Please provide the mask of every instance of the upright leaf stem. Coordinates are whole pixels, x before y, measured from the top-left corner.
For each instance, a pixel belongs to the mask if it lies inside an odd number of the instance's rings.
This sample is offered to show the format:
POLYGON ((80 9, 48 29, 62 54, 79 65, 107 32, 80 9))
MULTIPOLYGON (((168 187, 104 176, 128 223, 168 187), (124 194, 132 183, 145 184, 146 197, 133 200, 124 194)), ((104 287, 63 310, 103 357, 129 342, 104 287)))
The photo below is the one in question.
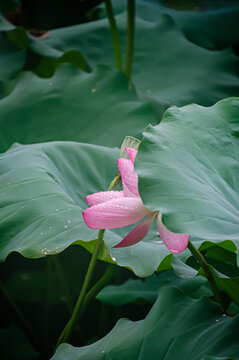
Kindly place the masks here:
POLYGON ((128 0, 127 3, 127 29, 126 50, 126 55, 125 72, 126 76, 130 79, 131 79, 132 71, 133 55, 134 49, 134 42, 135 22, 135 0, 128 0))
POLYGON ((215 281, 211 272, 210 268, 207 263, 205 259, 199 250, 193 245, 191 241, 189 241, 188 245, 188 249, 190 250, 192 254, 198 262, 201 267, 203 270, 208 281, 215 298, 216 301, 223 312, 227 311, 226 310, 224 304, 224 302, 218 289, 215 281))
MULTIPOLYGON (((98 256, 101 246, 103 243, 103 239, 105 230, 101 229, 98 233, 98 237, 96 243, 91 259, 80 293, 73 312, 71 317, 70 319, 63 330, 57 342, 56 347, 57 348, 62 342, 66 342, 69 338, 76 322, 79 314, 81 311, 82 307, 84 304, 85 299, 90 283, 94 270, 97 260, 98 256)), ((120 179, 120 174, 117 174, 116 176, 111 183, 108 189, 108 191, 113 190, 115 186, 116 186, 120 179)))
POLYGON ((111 2, 111 0, 105 0, 105 2, 106 10, 110 26, 113 44, 114 49, 115 63, 117 69, 122 69, 122 58, 121 51, 120 40, 118 31, 111 2))

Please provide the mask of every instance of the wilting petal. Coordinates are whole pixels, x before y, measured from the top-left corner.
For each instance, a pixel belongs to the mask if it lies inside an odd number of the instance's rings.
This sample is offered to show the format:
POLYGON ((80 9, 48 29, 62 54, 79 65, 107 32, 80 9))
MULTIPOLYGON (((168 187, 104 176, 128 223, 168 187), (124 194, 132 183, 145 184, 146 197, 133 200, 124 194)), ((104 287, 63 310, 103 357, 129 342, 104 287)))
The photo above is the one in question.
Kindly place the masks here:
POLYGON ((163 214, 159 213, 157 220, 158 231, 162 240, 168 249, 173 253, 179 253, 185 250, 187 247, 189 239, 189 235, 188 234, 174 233, 167 229, 165 225, 163 225, 162 220, 162 215, 163 214))
POLYGON ((134 167, 132 161, 128 159, 120 158, 122 159, 118 159, 118 166, 119 170, 122 180, 124 195, 130 197, 135 196, 139 197, 138 188, 138 177, 136 173, 133 173, 134 169, 134 167))
POLYGON ((105 191, 103 192, 99 192, 86 196, 86 200, 89 205, 96 205, 114 199, 120 198, 124 196, 124 195, 123 191, 105 191))
POLYGON ((134 163, 134 161, 138 151, 134 149, 130 148, 125 148, 126 151, 130 158, 133 163, 134 163))
POLYGON ((142 202, 140 198, 132 197, 124 197, 116 199, 110 200, 91 207, 83 211, 83 217, 85 222, 88 227, 95 229, 109 229, 121 227, 129 225, 136 223, 142 219, 142 218, 150 213, 150 210, 145 207, 142 202))
POLYGON ((147 234, 151 226, 153 220, 155 216, 155 213, 151 213, 149 216, 133 229, 122 241, 115 246, 114 247, 114 248, 118 248, 130 246, 135 244, 142 240, 147 234))

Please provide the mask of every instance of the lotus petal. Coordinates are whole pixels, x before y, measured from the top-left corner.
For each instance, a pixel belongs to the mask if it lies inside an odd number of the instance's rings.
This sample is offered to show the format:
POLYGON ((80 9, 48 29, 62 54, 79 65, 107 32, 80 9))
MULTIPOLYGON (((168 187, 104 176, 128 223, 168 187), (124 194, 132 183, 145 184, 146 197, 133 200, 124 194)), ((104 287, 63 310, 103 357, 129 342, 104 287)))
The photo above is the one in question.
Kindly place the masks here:
POLYGON ((138 178, 137 174, 132 171, 134 171, 134 167, 132 161, 128 159, 120 158, 122 159, 118 159, 118 166, 122 180, 124 195, 130 197, 135 196, 139 197, 138 186, 138 178))
POLYGON ((130 246, 135 244, 141 241, 147 234, 150 228, 154 218, 155 217, 155 213, 151 213, 151 214, 147 216, 145 220, 144 220, 131 231, 122 241, 115 246, 114 247, 114 248, 118 248, 130 246))
POLYGON ((132 197, 123 197, 104 202, 93 206, 83 211, 83 217, 85 222, 88 227, 95 229, 109 229, 121 227, 137 223, 139 221, 145 216, 151 213, 149 209, 144 206, 140 198, 132 197))
POLYGON ((187 247, 189 239, 189 235, 187 234, 175 233, 168 230, 166 226, 162 223, 162 215, 163 214, 159 213, 157 219, 158 232, 162 240, 168 249, 173 253, 179 253, 185 250, 187 247))
POLYGON ((86 200, 89 205, 96 205, 110 200, 119 198, 124 197, 124 195, 123 191, 105 191, 103 192, 99 192, 86 196, 86 200))

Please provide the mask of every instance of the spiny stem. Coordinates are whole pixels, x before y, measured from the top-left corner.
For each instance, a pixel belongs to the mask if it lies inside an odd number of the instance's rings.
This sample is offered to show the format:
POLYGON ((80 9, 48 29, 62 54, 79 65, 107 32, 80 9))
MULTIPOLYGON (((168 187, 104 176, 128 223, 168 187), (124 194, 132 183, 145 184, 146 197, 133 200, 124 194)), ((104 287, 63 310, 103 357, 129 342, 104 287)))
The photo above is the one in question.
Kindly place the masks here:
POLYGON ((118 31, 115 19, 111 2, 111 0, 105 0, 105 2, 106 10, 110 26, 113 43, 115 60, 115 64, 117 69, 121 69, 122 67, 122 57, 121 53, 120 40, 118 31))
POLYGON ((189 241, 188 246, 188 248, 191 252, 200 265, 204 271, 206 277, 208 281, 215 298, 216 301, 223 312, 225 312, 226 311, 223 300, 220 293, 218 289, 215 281, 211 272, 210 268, 207 263, 205 259, 199 250, 193 245, 191 241, 189 241))
MULTIPOLYGON (((56 347, 57 348, 62 342, 66 342, 69 338, 73 329, 74 326, 78 318, 78 316, 84 303, 85 299, 90 283, 94 270, 97 260, 99 252, 103 243, 103 239, 105 230, 101 229, 100 231, 99 229, 98 235, 95 246, 87 272, 77 301, 74 310, 70 319, 63 330, 57 342, 56 347)), ((111 183, 108 189, 108 191, 112 190, 116 186, 120 179, 120 174, 117 174, 116 176, 111 183)))
POLYGON ((31 338, 35 345, 39 346, 39 342, 38 339, 33 330, 33 329, 30 324, 25 317, 16 303, 15 303, 7 289, 1 281, 0 282, 0 288, 3 293, 8 300, 14 310, 18 316, 27 332, 30 338, 31 338))
POLYGON ((129 80, 131 79, 132 71, 133 56, 134 46, 134 42, 135 22, 135 0, 128 0, 127 3, 127 29, 126 50, 126 56, 125 73, 129 80))

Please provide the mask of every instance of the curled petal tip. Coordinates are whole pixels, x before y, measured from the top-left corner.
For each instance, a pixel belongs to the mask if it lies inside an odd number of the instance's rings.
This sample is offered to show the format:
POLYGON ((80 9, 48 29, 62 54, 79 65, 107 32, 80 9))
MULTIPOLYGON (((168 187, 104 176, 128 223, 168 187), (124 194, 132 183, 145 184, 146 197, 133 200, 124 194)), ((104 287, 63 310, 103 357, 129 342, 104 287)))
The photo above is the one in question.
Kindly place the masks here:
POLYGON ((163 214, 159 213, 157 221, 157 223, 159 234, 162 240, 166 246, 171 252, 176 254, 181 252, 185 250, 187 248, 188 242, 190 237, 189 234, 177 233, 172 232, 169 230, 167 228, 162 222, 162 215, 163 214))

